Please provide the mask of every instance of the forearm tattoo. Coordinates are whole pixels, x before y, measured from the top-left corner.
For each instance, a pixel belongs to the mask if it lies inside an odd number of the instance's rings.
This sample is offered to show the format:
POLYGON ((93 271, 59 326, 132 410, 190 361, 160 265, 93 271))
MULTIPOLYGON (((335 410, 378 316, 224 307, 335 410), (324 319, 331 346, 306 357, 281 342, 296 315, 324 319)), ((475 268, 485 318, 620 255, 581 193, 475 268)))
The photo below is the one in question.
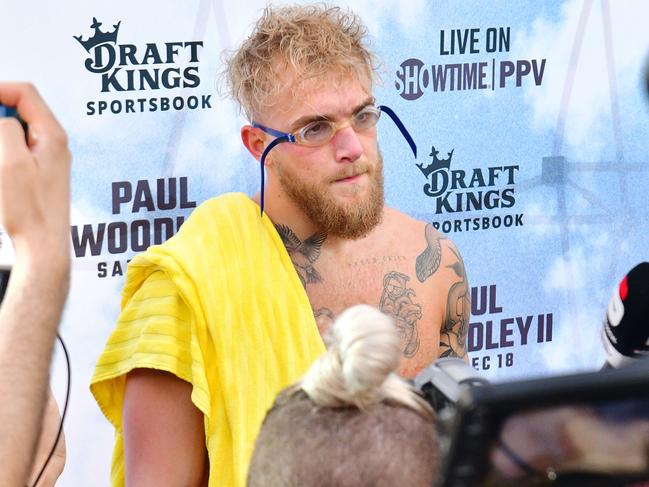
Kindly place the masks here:
POLYGON ((303 286, 306 288, 307 284, 323 282, 320 274, 314 266, 315 261, 320 257, 321 249, 326 237, 326 233, 315 233, 302 242, 289 227, 284 225, 275 225, 285 247, 288 252, 303 286))
POLYGON ((427 245, 426 249, 416 258, 416 274, 419 281, 423 282, 437 271, 440 265, 441 259, 441 246, 440 241, 446 238, 440 235, 436 234, 431 224, 427 224, 425 228, 425 237, 427 245))
POLYGON ((467 335, 470 310, 470 290, 462 258, 454 248, 448 247, 456 257, 456 261, 447 267, 452 268, 458 279, 450 286, 447 299, 445 319, 441 329, 440 340, 440 357, 458 357, 462 358, 466 356, 466 339, 467 335))
POLYGON ((410 279, 407 275, 394 271, 384 275, 382 294, 379 305, 379 309, 384 313, 390 315, 394 320, 399 332, 404 357, 412 358, 418 350, 420 343, 417 328, 417 323, 422 317, 421 305, 415 303, 412 298, 415 296, 415 291, 406 285, 410 279))

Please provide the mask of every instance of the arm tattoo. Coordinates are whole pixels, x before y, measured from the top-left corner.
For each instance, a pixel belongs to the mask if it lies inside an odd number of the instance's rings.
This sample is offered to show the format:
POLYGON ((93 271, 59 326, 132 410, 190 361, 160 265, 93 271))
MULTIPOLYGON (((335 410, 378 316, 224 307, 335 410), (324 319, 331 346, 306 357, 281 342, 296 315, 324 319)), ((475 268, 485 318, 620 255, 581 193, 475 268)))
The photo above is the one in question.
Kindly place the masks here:
POLYGON ((458 280, 451 285, 449 291, 447 299, 445 320, 442 326, 440 337, 440 357, 458 357, 462 358, 466 356, 466 340, 468 329, 470 306, 470 300, 469 287, 463 262, 461 257, 458 252, 451 247, 450 249, 456 257, 456 261, 447 267, 451 267, 457 276, 458 280))
POLYGON ((322 246, 326 237, 326 233, 317 233, 312 235, 302 242, 289 227, 284 225, 276 225, 276 228, 289 255, 294 265, 298 275, 304 287, 308 284, 322 282, 322 277, 315 268, 313 264, 320 256, 322 246))
POLYGON ((416 274, 419 281, 423 282, 438 270, 441 260, 441 248, 440 241, 446 238, 436 234, 431 224, 427 224, 425 228, 425 237, 427 244, 426 249, 416 258, 416 274))
POLYGON ((380 301, 379 308, 382 312, 391 316, 394 320, 399 332, 404 357, 412 358, 418 350, 420 343, 417 330, 417 322, 422 316, 421 306, 413 302, 412 297, 415 297, 415 291, 407 287, 407 284, 410 279, 407 275, 393 271, 384 276, 383 285, 383 291, 380 301))

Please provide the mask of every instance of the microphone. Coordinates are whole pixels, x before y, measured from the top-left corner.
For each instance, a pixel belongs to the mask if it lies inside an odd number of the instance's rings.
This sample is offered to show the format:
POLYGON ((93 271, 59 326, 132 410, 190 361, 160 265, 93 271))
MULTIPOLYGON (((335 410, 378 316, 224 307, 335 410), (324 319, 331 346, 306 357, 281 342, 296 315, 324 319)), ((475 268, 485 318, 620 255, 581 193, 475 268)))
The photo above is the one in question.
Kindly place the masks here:
POLYGON ((642 262, 633 268, 622 280, 620 284, 614 291, 608 306, 601 335, 607 358, 603 368, 617 368, 628 365, 641 358, 649 357, 649 262, 642 262))
POLYGON ((425 398, 437 413, 454 405, 460 397, 462 390, 469 387, 480 386, 490 384, 478 372, 463 360, 455 357, 445 357, 437 360, 423 370, 415 377, 414 382, 415 387, 422 392, 425 398))

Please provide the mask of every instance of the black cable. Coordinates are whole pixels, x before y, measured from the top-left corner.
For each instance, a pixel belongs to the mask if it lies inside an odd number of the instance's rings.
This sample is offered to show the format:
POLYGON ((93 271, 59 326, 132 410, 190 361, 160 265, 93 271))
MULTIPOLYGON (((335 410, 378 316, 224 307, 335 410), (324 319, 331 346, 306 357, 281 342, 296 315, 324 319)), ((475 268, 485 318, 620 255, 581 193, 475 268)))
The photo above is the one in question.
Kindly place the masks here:
POLYGON ((538 477, 545 480, 556 481, 557 477, 556 472, 551 469, 545 473, 531 466, 517 454, 500 438, 498 440, 498 445, 502 452, 514 463, 521 469, 529 475, 533 477, 538 477))
POLYGON ((66 396, 58 432, 53 446, 45 462, 32 487, 36 487, 52 457, 55 451, 63 431, 63 426, 67 411, 69 401, 71 380, 71 369, 69 355, 64 342, 60 335, 57 332, 57 337, 62 347, 65 357, 67 368, 67 385, 66 396))

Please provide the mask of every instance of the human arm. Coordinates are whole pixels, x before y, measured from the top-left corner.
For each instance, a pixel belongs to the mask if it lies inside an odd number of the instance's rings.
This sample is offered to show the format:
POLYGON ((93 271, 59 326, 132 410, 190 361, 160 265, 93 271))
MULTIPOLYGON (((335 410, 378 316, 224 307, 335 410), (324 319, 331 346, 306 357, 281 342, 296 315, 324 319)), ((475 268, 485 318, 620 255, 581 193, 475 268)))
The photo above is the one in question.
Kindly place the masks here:
POLYGON ((450 275, 444 317, 440 331, 440 342, 439 357, 457 357, 468 361, 466 342, 467 338, 470 315, 470 289, 463 261, 458 249, 448 240, 446 248, 451 258, 443 259, 448 261, 447 267, 451 270, 450 275))
MULTIPOLYGON (((128 485, 156 485, 158 462, 164 463, 164 453, 158 454, 156 448, 166 449, 180 444, 178 439, 191 430, 171 431, 171 437, 161 435, 174 426, 175 414, 186 406, 191 411, 196 410, 191 399, 193 388, 208 389, 201 380, 204 367, 201 354, 192 355, 192 312, 181 297, 175 284, 163 270, 155 269, 135 278, 133 271, 139 269, 131 263, 125 293, 135 279, 138 289, 132 290, 123 304, 114 332, 109 338, 104 351, 98 360, 91 390, 106 417, 115 425, 118 433, 118 445, 113 460, 114 472, 117 468, 118 482, 128 485), (160 438, 155 437, 156 432, 160 432, 160 438), (179 409, 173 409, 174 403, 179 409), (153 471, 146 471, 149 466, 153 471)), ((205 449, 205 435, 202 422, 197 420, 201 432, 196 444, 205 449)), ((183 451, 167 463, 180 465, 183 451)), ((168 480, 158 483, 163 487, 168 480)))
POLYGON ((434 229, 432 225, 426 224, 424 232, 426 241, 426 247, 416 260, 416 274, 419 281, 423 283, 432 276, 436 276, 436 291, 443 294, 441 301, 445 304, 440 314, 441 318, 439 353, 439 357, 458 357, 468 361, 466 350, 466 343, 470 313, 470 289, 463 261, 458 249, 451 241, 434 229))
POLYGON ((150 369, 135 369, 127 375, 122 415, 123 423, 126 487, 207 486, 208 480, 208 466, 203 415, 191 401, 192 385, 169 373, 150 369))
POLYGON ((3 428, 0 438, 0 471, 3 485, 23 485, 26 481, 38 438, 45 402, 52 348, 69 286, 69 175, 71 159, 65 133, 32 85, 0 82, 0 103, 16 108, 29 127, 29 143, 26 144, 22 128, 15 119, 0 119, 0 221, 11 238, 17 255, 0 312, 0 398, 0 418, 3 428))
POLYGON ((48 460, 50 454, 54 445, 60 425, 61 416, 55 399, 50 389, 44 412, 41 430, 37 448, 35 453, 28 485, 33 486, 41 471, 47 462, 47 466, 35 487, 53 487, 64 469, 66 456, 66 448, 64 435, 62 434, 54 450, 52 457, 48 460))

